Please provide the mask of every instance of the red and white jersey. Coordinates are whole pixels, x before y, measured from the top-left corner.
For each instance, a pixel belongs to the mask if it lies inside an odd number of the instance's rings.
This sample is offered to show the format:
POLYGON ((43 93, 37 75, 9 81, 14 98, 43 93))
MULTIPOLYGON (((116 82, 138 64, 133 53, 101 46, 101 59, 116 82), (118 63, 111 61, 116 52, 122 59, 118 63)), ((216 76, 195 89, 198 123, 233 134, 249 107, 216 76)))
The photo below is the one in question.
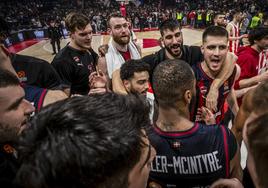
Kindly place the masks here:
MULTIPOLYGON (((239 24, 235 25, 233 22, 229 22, 231 23, 228 23, 228 25, 231 25, 231 30, 229 34, 229 37, 238 37, 240 36, 239 29, 239 24)), ((230 40, 229 43, 229 51, 235 53, 236 55, 239 45, 239 40, 230 40)))
POLYGON ((258 74, 261 74, 265 72, 268 68, 268 50, 263 50, 259 55, 259 59, 258 70, 258 74))

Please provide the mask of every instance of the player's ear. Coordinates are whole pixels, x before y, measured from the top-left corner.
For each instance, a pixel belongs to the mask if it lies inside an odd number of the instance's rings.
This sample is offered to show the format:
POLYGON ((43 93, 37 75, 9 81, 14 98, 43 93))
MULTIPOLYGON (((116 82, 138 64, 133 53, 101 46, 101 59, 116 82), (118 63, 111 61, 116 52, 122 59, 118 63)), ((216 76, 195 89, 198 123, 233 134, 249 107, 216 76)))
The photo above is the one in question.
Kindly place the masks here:
POLYGON ((163 48, 165 47, 164 42, 164 41, 163 37, 160 37, 158 41, 159 45, 163 48))
POLYGON ((128 93, 130 91, 131 85, 129 80, 122 80, 124 86, 128 93))
POLYGON ((74 39, 74 36, 73 38, 74 33, 70 31, 68 31, 68 34, 71 39, 74 39))
POLYGON ((204 45, 202 44, 200 48, 202 53, 203 55, 204 53, 204 45))
POLYGON ((110 27, 108 27, 107 32, 110 34, 108 35, 112 35, 112 31, 110 27))
POLYGON ((192 94, 191 90, 186 90, 184 94, 184 99, 188 105, 189 104, 190 104, 192 98, 192 94))

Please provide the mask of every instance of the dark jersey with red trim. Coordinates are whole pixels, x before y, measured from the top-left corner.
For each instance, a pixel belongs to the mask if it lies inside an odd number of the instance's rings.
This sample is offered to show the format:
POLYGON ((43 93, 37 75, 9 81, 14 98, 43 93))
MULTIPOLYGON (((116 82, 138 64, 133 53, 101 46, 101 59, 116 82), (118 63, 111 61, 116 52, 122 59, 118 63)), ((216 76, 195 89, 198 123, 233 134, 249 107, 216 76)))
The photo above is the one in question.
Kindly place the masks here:
POLYGON ((60 89, 62 85, 60 78, 58 74, 51 64, 44 60, 37 58, 34 57, 17 54, 11 54, 11 57, 12 65, 17 73, 21 83, 24 83, 30 85, 36 86, 41 88, 54 89, 60 89))
POLYGON ((152 163, 151 168, 149 183, 153 181, 159 184, 163 187, 180 187, 184 188, 193 187, 208 187, 215 181, 220 178, 229 178, 230 161, 235 155, 237 148, 236 141, 234 136, 229 129, 223 126, 216 125, 208 126, 203 124, 195 123, 193 127, 187 131, 171 132, 164 132, 156 126, 153 126, 152 131, 148 133, 150 142, 156 150, 157 155, 152 163))
POLYGON ((46 95, 48 90, 47 89, 39 88, 34 86, 26 85, 27 84, 23 85, 22 86, 25 92, 25 99, 29 101, 35 108, 37 113, 38 112, 41 110, 41 109, 43 105, 44 99, 46 95))
MULTIPOLYGON (((192 68, 195 74, 196 80, 196 96, 195 100, 191 106, 191 120, 194 122, 202 122, 199 113, 198 113, 201 108, 206 106, 206 98, 210 88, 213 81, 213 79, 208 76, 204 71, 201 66, 201 62, 199 64, 192 66, 192 68)), ((224 103, 233 86, 235 79, 236 72, 236 68, 235 68, 232 74, 222 85, 219 89, 219 94, 217 107, 218 111, 217 112, 213 112, 216 120, 216 124, 220 124, 224 117, 224 103)))
POLYGON ((92 72, 96 71, 96 67, 98 58, 98 55, 91 49, 87 51, 76 50, 68 45, 62 49, 55 57, 52 62, 53 67, 55 68, 58 73, 64 84, 70 86, 71 88, 71 94, 76 94, 87 95, 89 91, 89 81, 88 77, 92 72))

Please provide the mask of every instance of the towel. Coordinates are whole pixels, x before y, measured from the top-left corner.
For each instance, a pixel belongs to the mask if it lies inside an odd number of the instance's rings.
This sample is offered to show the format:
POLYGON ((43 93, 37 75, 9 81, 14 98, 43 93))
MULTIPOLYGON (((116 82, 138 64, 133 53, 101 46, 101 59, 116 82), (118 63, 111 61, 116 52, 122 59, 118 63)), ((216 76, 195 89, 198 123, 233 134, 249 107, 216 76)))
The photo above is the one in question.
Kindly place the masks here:
MULTIPOLYGON (((108 46, 109 46, 108 51, 105 56, 107 67, 109 78, 112 78, 112 73, 116 70, 120 68, 123 63, 125 63, 125 61, 124 59, 118 50, 113 46, 112 41, 114 40, 110 40, 108 46)), ((131 41, 130 41, 128 45, 128 50, 130 51, 131 59, 140 59, 141 57, 140 53, 139 53, 135 44, 131 41)))

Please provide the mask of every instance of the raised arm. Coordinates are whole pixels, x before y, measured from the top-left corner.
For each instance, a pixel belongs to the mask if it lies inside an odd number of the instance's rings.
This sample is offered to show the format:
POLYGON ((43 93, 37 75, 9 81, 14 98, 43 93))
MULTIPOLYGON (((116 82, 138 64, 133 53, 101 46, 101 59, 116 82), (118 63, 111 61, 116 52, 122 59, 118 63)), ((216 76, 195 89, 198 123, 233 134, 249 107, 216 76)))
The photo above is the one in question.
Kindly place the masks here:
POLYGON ((120 69, 118 69, 114 71, 112 75, 112 86, 113 92, 120 94, 127 94, 127 92, 120 77, 120 69))

